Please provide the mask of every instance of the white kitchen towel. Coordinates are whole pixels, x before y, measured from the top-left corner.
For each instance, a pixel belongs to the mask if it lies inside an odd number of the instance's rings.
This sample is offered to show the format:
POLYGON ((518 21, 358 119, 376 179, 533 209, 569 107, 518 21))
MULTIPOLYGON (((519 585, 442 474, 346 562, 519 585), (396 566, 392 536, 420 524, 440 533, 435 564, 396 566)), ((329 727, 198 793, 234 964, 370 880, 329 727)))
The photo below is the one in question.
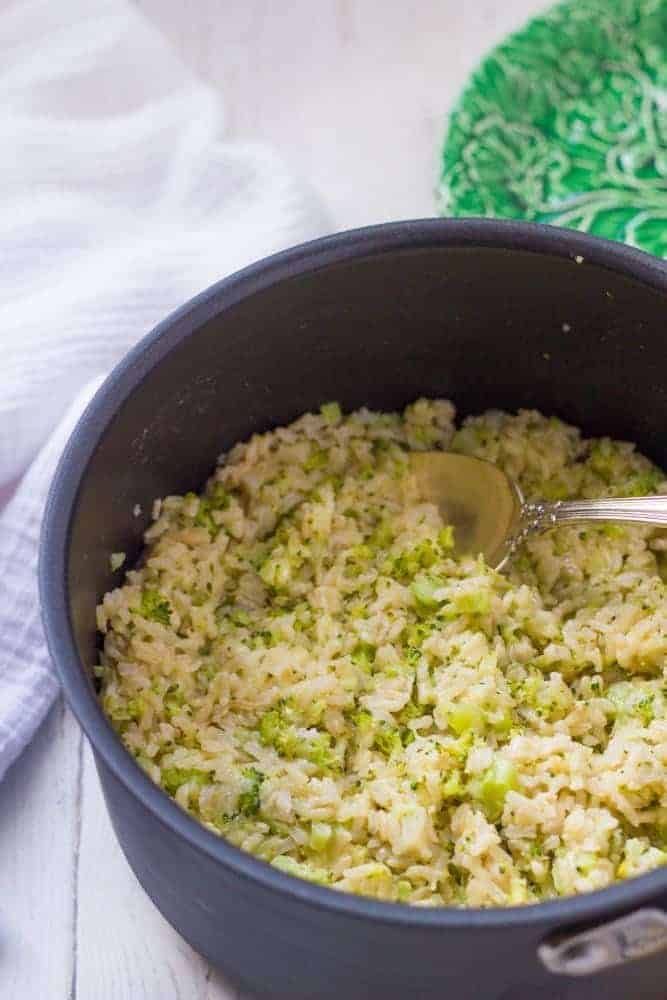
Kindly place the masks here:
POLYGON ((37 577, 38 546, 44 501, 57 461, 74 426, 83 409, 103 380, 99 378, 89 383, 77 396, 56 430, 48 439, 0 517, 0 680, 0 778, 29 741, 57 695, 58 684, 47 652, 40 618, 37 577))
MULTIPOLYGON (((254 259, 322 233, 327 225, 314 196, 268 148, 225 139, 220 96, 188 71, 156 29, 127 0, 0 0, 0 411, 0 488, 20 477, 84 385, 96 374, 106 372, 139 337, 195 292, 254 259)), ((37 538, 44 494, 66 433, 61 428, 42 452, 0 520, 0 776, 28 740, 55 694, 38 618, 34 578, 37 538)))

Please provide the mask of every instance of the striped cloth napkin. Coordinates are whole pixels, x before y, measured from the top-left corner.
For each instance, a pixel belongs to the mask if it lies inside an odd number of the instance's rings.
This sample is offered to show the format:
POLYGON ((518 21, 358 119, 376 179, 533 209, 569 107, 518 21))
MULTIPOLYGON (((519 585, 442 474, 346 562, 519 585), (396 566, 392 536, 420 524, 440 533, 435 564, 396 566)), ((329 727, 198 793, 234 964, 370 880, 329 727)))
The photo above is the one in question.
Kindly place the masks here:
POLYGON ((36 581, 38 535, 46 490, 69 432, 99 379, 141 335, 195 292, 254 259, 322 233, 326 222, 314 198, 268 148, 224 140, 224 117, 219 95, 189 73, 156 30, 127 0, 0 0, 0 284, 0 496, 6 502, 0 518, 0 778, 29 740, 58 692, 46 651, 39 616, 36 581))

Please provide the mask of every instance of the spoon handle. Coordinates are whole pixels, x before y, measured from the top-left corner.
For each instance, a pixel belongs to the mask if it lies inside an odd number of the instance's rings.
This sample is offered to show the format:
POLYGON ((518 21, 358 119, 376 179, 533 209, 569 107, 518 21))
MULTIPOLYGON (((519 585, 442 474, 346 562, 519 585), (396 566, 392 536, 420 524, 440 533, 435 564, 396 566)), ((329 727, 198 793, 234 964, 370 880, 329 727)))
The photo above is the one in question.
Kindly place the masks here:
POLYGON ((521 532, 523 536, 539 531, 543 531, 563 524, 595 521, 637 523, 655 525, 667 525, 667 496, 648 496, 646 497, 618 498, 549 502, 524 503, 521 514, 521 532))

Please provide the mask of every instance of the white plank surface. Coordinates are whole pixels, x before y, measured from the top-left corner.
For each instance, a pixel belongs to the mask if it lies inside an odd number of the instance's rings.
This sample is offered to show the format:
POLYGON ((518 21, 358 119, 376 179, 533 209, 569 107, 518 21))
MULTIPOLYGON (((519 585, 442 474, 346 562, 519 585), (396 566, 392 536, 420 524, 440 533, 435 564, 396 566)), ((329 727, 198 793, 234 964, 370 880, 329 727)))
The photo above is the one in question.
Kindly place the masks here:
POLYGON ((236 997, 236 993, 221 982, 213 983, 207 962, 195 953, 165 921, 147 896, 142 892, 117 843, 105 807, 91 752, 86 744, 83 759, 81 834, 78 866, 76 995, 83 998, 104 996, 118 1000, 145 1000, 164 997, 179 1000, 213 1000, 224 997, 236 997))
POLYGON ((6 1000, 43 1000, 71 998, 75 970, 74 953, 76 910, 76 849, 79 827, 82 735, 62 704, 58 704, 51 712, 33 743, 0 784, 0 997, 6 1000))
MULTIPOLYGON (((329 208, 333 230, 389 219, 432 215, 439 143, 444 133, 445 112, 484 51, 545 4, 539 0, 425 0, 413 4, 387 0, 210 0, 135 0, 196 70, 224 92, 230 132, 250 141, 270 141, 311 182, 329 208)), ((74 720, 58 705, 33 744, 0 786, 0 1000, 238 1000, 220 973, 208 968, 163 920, 137 884, 116 843, 107 818, 89 750, 83 744, 74 720)))
POLYGON ((221 89, 226 98, 227 120, 234 135, 271 142, 313 184, 330 210, 334 230, 380 221, 433 215, 433 197, 439 147, 444 135, 446 110, 455 101, 465 79, 485 51, 546 4, 537 0, 344 0, 202 0, 186 7, 181 0, 134 0, 160 26, 191 66, 221 89))

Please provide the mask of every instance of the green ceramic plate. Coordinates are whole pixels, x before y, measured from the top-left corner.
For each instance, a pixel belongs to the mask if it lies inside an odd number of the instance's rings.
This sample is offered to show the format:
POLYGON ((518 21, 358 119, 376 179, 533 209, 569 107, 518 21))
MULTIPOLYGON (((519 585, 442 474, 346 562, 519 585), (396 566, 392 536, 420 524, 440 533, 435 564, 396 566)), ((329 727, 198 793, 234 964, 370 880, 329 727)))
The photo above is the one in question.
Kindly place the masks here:
POLYGON ((495 49, 476 72, 452 114, 445 145, 439 193, 439 209, 442 215, 477 215, 535 220, 574 228, 635 245, 661 256, 667 256, 667 0, 577 0, 556 6, 495 49))

